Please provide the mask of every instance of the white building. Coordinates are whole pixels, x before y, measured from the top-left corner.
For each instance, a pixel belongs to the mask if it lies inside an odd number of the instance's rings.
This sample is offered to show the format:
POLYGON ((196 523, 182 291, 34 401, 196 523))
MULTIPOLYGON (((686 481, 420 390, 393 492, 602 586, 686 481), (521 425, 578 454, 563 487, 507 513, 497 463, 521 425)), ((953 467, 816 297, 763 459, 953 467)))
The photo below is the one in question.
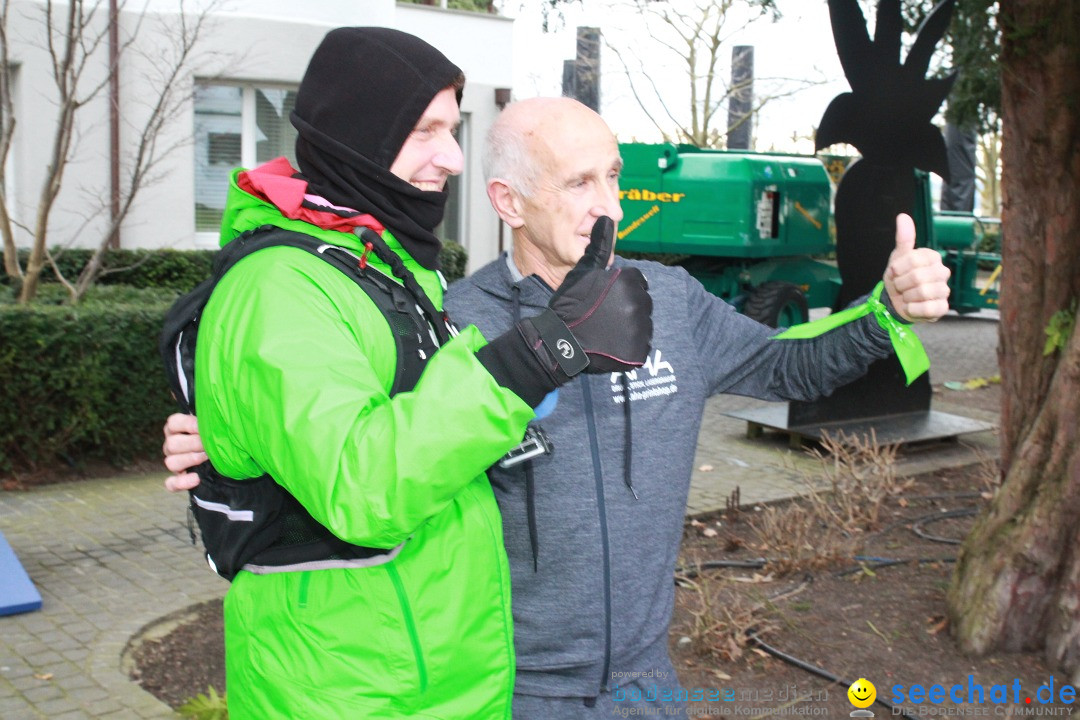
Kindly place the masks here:
MULTIPOLYGON (((459 138, 465 154, 465 170, 452 184, 450 206, 439 235, 461 242, 469 251, 471 271, 496 256, 500 243, 499 224, 487 201, 479 157, 484 135, 497 113, 496 91, 512 85, 512 19, 385 0, 226 0, 212 11, 195 52, 192 68, 175 81, 184 102, 157 139, 159 148, 171 148, 154 170, 155 180, 142 188, 120 231, 120 247, 214 248, 229 170, 237 166, 250 167, 280 155, 292 156, 295 131, 288 119, 297 87, 312 53, 328 29, 339 26, 386 26, 412 33, 435 45, 464 70, 468 81, 461 107, 463 122, 459 138)), ((12 0, 8 22, 8 54, 15 69, 13 91, 16 132, 7 167, 6 195, 16 221, 32 227, 51 153, 58 112, 56 87, 46 43, 42 0, 12 0)), ((109 97, 107 87, 77 112, 77 132, 60 194, 49 225, 49 245, 93 246, 107 229, 111 167, 109 97)), ((119 39, 134 38, 134 44, 122 52, 119 63, 120 175, 130 166, 146 118, 163 82, 154 62, 168 58, 181 23, 178 0, 145 0, 146 14, 121 9, 119 39)), ((106 82, 109 59, 107 42, 91 53, 83 88, 106 82)), ((97 0, 94 35, 107 26, 108 1, 97 0)), ((187 0, 188 21, 212 0, 187 0)), ((16 244, 29 246, 30 234, 20 229, 16 244)), ((62 23, 66 8, 53 8, 62 23)), ((128 5, 141 10, 143 1, 128 5)))

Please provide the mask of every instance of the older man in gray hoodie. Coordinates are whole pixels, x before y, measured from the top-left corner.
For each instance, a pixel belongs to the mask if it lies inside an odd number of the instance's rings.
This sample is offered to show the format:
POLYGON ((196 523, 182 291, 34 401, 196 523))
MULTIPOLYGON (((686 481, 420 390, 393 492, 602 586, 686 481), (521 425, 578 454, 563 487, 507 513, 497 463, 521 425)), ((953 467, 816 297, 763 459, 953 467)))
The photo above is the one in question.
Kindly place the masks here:
MULTIPOLYGON (((667 650, 667 633, 674 602, 672 575, 680 542, 695 449, 706 398, 723 392, 771 400, 819 398, 862 374, 870 363, 893 352, 886 323, 936 319, 947 311, 948 272, 935 252, 915 249, 912 220, 898 217, 897 246, 886 271, 880 296, 867 299, 874 311, 822 334, 796 340, 777 338, 777 331, 750 320, 708 292, 682 269, 614 257, 615 265, 639 268, 647 277, 653 301, 653 347, 644 368, 628 373, 580 376, 560 389, 552 411, 537 421, 554 449, 524 462, 499 464, 488 471, 503 515, 505 545, 511 566, 517 675, 513 708, 515 718, 601 718, 630 707, 682 706, 696 695, 680 687, 667 650)), ((519 320, 540 313, 584 251, 596 219, 605 215, 620 221, 619 176, 622 163, 614 136, 598 114, 571 99, 526 100, 507 107, 489 134, 485 164, 490 202, 513 233, 513 250, 451 287, 445 305, 458 324, 475 324, 488 339, 499 336, 519 320)), ((172 451, 190 450, 192 439, 172 435, 172 451)), ((179 454, 169 467, 183 469, 179 454)))

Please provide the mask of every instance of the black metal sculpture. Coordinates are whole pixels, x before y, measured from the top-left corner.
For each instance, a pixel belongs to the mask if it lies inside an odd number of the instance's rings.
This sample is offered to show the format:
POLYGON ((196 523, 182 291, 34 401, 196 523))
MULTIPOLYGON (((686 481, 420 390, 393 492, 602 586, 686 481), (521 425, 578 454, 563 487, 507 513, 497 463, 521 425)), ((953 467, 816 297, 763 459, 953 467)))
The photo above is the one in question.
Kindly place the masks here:
POLYGON ((881 278, 894 245, 895 217, 900 212, 911 214, 915 207, 914 169, 928 170, 948 179, 947 154, 941 132, 931 122, 953 84, 955 74, 945 78, 925 78, 935 45, 945 35, 955 0, 945 0, 936 6, 923 24, 904 62, 900 62, 902 27, 900 0, 880 0, 874 39, 869 38, 866 22, 857 0, 829 0, 831 23, 840 61, 853 92, 838 95, 824 112, 816 137, 817 151, 841 141, 857 147, 863 157, 847 169, 838 189, 835 208, 837 231, 837 260, 843 284, 837 304, 838 309, 871 290, 881 278))
MULTIPOLYGON (((951 16, 954 0, 942 0, 926 19, 904 61, 900 61, 902 28, 900 0, 879 0, 873 41, 869 36, 866 22, 857 0, 829 0, 831 20, 838 55, 852 91, 836 96, 824 113, 815 139, 818 150, 843 141, 855 146, 863 156, 847 169, 838 188, 835 203, 837 262, 842 285, 835 309, 840 309, 871 290, 881 280, 894 245, 897 213, 916 214, 916 168, 948 177, 947 153, 942 135, 931 121, 952 86, 955 77, 925 78, 935 45, 942 38, 951 16)), ((928 373, 908 387, 898 360, 891 358, 874 363, 863 378, 842 388, 827 399, 812 403, 790 403, 787 420, 791 426, 930 412, 931 391, 928 373)), ((928 218, 916 218, 917 226, 931 222, 928 218)))
MULTIPOLYGON (((945 35, 955 0, 943 0, 929 14, 902 63, 900 59, 903 27, 900 0, 879 0, 873 41, 857 0, 828 0, 838 57, 853 91, 836 96, 823 115, 815 142, 818 150, 842 141, 855 146, 863 156, 843 174, 836 196, 837 261, 842 283, 835 310, 872 291, 882 278, 895 243, 896 216, 903 212, 913 216, 918 234, 928 233, 932 221, 930 203, 918 203, 916 170, 931 171, 948 179, 947 153, 942 135, 931 121, 950 90, 955 77, 925 78, 936 43, 945 35)), ((931 396, 929 373, 924 373, 909 386, 899 361, 894 357, 873 363, 864 377, 835 391, 830 397, 812 403, 792 402, 785 407, 754 408, 729 414, 747 420, 752 437, 766 427, 787 430, 795 441, 807 437, 821 439, 826 431, 860 435, 874 430, 880 443, 905 442, 946 437, 989 429, 989 424, 930 410, 931 396)))

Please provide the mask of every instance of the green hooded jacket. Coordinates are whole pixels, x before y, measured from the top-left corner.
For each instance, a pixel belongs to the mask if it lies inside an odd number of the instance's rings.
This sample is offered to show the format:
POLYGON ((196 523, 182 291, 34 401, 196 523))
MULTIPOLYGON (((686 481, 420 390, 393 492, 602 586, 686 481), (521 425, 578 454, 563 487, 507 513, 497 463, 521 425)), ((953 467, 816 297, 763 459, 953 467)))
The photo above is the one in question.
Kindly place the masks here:
MULTIPOLYGON (((498 508, 483 471, 520 440, 534 412, 513 393, 498 385, 473 354, 486 341, 470 326, 435 353, 413 391, 387 396, 396 368, 395 344, 383 315, 355 283, 330 265, 295 248, 267 248, 244 259, 222 279, 205 309, 196 354, 199 426, 208 455, 221 473, 241 480, 269 473, 336 535, 354 544, 388 549, 405 543, 393 560, 373 567, 262 574, 241 571, 225 598, 227 688, 231 720, 279 718, 509 718, 514 675, 509 575, 498 508)), ((268 224, 302 232, 361 253, 357 236, 286 218, 272 205, 239 189, 234 173, 222 229, 222 244, 247 230, 268 224)), ((439 308, 442 302, 442 277, 414 262, 388 232, 383 236, 439 308)), ((372 255, 371 265, 391 275, 372 255)))

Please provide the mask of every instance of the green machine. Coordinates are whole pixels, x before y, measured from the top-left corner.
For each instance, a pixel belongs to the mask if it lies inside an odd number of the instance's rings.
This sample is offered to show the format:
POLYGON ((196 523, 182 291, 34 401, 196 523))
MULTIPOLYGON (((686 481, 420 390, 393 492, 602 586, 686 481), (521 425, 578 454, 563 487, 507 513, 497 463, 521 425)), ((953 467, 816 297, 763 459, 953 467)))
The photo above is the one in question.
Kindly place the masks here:
MULTIPOLYGON (((839 293, 840 277, 833 263, 825 260, 835 249, 832 221, 833 185, 819 158, 791 154, 709 150, 674 144, 621 144, 620 149, 624 163, 619 194, 624 215, 617 241, 618 251, 678 256, 678 261, 712 293, 728 301, 745 314, 771 326, 787 326, 806 321, 809 307, 832 307, 839 293)), ((1000 266, 1000 254, 985 251, 985 238, 995 222, 962 213, 930 215, 929 176, 917 172, 919 206, 915 217, 921 244, 936 249, 953 272, 951 306, 962 313, 996 306, 995 275, 980 289, 976 285, 979 264, 1000 266)))
POLYGON ((998 291, 1001 272, 1001 231, 999 219, 978 217, 970 213, 956 212, 941 212, 933 215, 932 232, 926 245, 941 253, 944 263, 952 272, 949 282, 950 288, 950 308, 962 314, 971 313, 983 309, 996 309, 998 305, 998 291), (983 279, 979 274, 989 272, 983 279))

